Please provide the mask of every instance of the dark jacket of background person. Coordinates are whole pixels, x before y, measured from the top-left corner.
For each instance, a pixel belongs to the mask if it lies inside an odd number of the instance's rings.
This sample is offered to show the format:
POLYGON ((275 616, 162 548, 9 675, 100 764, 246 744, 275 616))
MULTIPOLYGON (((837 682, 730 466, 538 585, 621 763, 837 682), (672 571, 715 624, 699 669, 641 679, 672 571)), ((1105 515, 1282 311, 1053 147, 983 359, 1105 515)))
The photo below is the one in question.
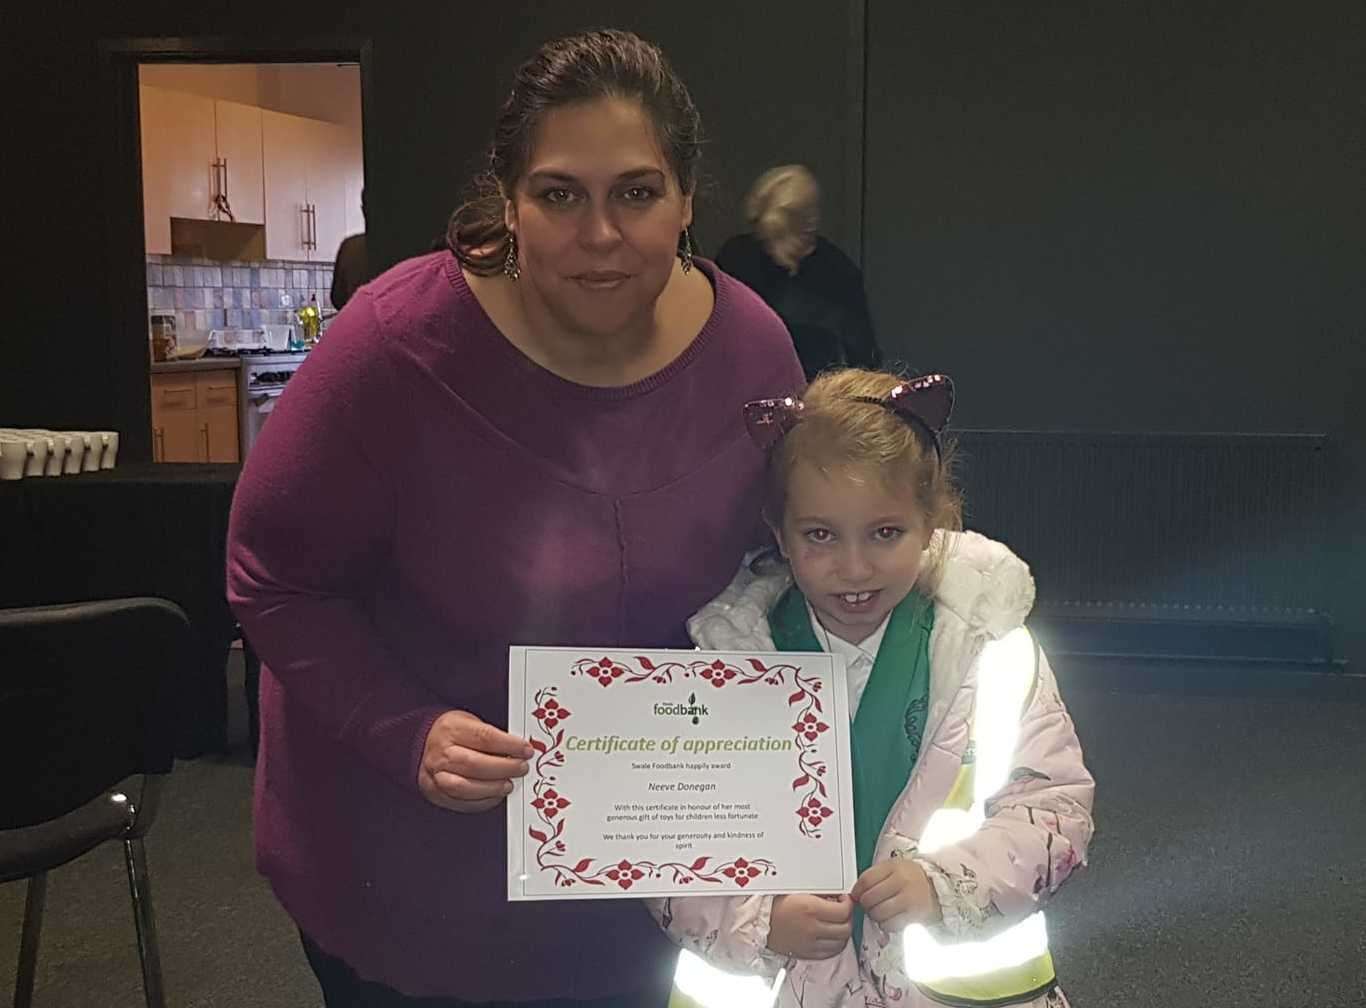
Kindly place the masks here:
POLYGON ((331 288, 331 301, 334 307, 339 310, 348 302, 357 289, 370 279, 366 234, 363 233, 346 237, 339 247, 334 266, 333 280, 331 288))
POLYGON ((877 369, 882 364, 882 355, 873 330, 861 271, 835 244, 817 235, 814 249, 800 263, 794 276, 770 257, 755 234, 741 234, 727 240, 715 260, 722 269, 754 290, 782 319, 790 333, 808 380, 831 366, 846 365, 877 369))

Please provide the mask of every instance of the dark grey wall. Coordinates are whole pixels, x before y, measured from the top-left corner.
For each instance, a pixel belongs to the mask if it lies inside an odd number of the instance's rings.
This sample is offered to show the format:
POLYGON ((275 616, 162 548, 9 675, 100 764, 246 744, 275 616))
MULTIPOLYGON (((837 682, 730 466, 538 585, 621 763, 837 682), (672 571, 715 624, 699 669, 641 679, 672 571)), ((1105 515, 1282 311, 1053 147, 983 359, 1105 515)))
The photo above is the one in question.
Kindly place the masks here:
MULTIPOLYGON (((1332 535, 1337 616, 1347 630, 1343 647, 1365 657, 1366 614, 1360 598, 1366 428, 1360 413, 1366 351, 1366 10, 1354 0, 1276 6, 1230 2, 1186 4, 957 3, 869 0, 865 247, 867 280, 881 337, 891 350, 920 367, 947 370, 960 381, 959 421, 965 426, 1113 431, 1319 432, 1332 435, 1344 482, 1326 517, 1305 515, 1305 525, 1284 530, 1311 558, 1315 535, 1332 535)), ((1266 545, 1248 541, 1234 547, 1256 553, 1266 545)), ((1137 482, 1120 493, 1151 492, 1137 482)))
POLYGON ((1352 362, 1361 364, 1366 266, 1366 79, 1364 7, 1350 0, 1302 5, 1188 4, 1032 4, 871 1, 866 255, 876 314, 887 340, 916 359, 954 368, 968 380, 963 419, 976 425, 1192 430, 1318 431, 1344 428, 1352 362), (1045 377, 1054 394, 1039 394, 1029 380, 1045 377))

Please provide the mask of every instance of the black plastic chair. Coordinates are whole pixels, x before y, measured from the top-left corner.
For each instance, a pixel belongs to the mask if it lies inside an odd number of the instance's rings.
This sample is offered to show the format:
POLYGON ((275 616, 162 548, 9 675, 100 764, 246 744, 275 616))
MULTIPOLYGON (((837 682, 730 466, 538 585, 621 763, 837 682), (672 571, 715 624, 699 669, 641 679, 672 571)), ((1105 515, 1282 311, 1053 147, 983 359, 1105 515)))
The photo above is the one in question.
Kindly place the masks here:
POLYGON ((134 598, 76 604, 0 610, 0 765, 19 769, 16 791, 0 802, 0 882, 28 880, 14 1003, 17 1008, 31 1005, 48 872, 76 859, 108 840, 123 842, 146 1001, 149 1008, 164 1008, 164 995, 143 839, 155 818, 161 782, 173 766, 175 678, 185 668, 190 626, 181 608, 156 598, 134 598))

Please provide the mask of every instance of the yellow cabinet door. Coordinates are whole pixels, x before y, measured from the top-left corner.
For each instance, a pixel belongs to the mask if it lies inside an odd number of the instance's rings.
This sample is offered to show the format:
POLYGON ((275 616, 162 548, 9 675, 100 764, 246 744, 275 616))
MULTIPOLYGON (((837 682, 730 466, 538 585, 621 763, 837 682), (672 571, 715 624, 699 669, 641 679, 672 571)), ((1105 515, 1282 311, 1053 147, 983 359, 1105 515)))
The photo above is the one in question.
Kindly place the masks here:
POLYGON ((238 425, 237 376, 233 371, 200 372, 197 376, 197 394, 200 420, 204 441, 204 460, 210 462, 238 462, 240 458, 238 425))
POLYGON ((195 462, 201 460, 202 437, 197 402, 197 390, 193 375, 158 374, 152 376, 152 417, 154 441, 154 458, 160 462, 195 462))

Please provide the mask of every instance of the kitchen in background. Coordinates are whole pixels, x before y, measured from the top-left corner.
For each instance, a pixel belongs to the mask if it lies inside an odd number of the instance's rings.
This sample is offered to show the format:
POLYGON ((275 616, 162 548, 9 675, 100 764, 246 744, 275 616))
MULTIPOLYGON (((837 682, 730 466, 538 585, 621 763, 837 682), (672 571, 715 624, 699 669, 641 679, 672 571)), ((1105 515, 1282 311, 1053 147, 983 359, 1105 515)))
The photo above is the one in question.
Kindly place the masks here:
POLYGON ((357 66, 328 64, 162 65, 139 68, 150 372, 154 459, 164 462, 237 461, 245 455, 288 380, 335 311, 330 299, 335 254, 345 236, 363 233, 360 86, 357 66))

